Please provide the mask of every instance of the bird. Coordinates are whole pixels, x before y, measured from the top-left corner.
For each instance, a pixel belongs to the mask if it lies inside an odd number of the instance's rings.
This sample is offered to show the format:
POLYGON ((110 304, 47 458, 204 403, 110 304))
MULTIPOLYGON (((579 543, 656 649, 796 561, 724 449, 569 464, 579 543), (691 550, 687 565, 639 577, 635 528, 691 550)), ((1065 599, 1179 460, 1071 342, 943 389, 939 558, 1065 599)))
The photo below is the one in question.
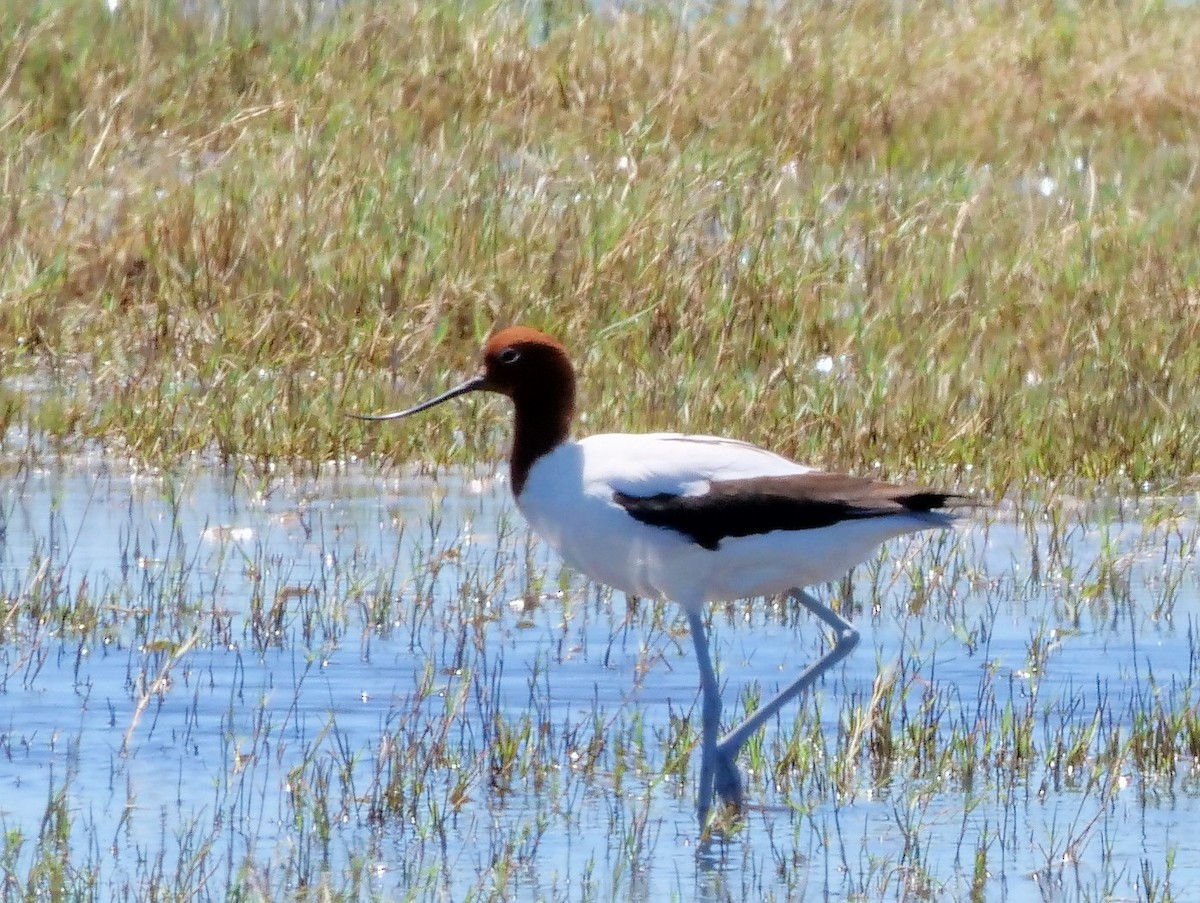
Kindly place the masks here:
POLYGON ((664 432, 638 434, 605 433, 574 440, 570 434, 576 409, 576 372, 566 347, 553 336, 529 326, 515 325, 497 330, 483 346, 481 371, 461 384, 416 406, 384 414, 353 414, 361 420, 386 421, 409 417, 471 392, 499 393, 513 402, 514 429, 509 461, 511 487, 517 506, 533 531, 575 571, 632 596, 669 600, 680 606, 686 617, 700 675, 701 749, 696 809, 702 835, 709 831, 715 796, 737 815, 744 810, 744 785, 736 762, 743 745, 770 719, 852 652, 860 638, 853 624, 804 589, 839 579, 887 540, 906 534, 952 527, 972 500, 964 495, 820 470, 738 439, 664 432), (722 702, 703 614, 710 603, 787 594, 830 629, 836 641, 778 694, 721 737, 722 702))

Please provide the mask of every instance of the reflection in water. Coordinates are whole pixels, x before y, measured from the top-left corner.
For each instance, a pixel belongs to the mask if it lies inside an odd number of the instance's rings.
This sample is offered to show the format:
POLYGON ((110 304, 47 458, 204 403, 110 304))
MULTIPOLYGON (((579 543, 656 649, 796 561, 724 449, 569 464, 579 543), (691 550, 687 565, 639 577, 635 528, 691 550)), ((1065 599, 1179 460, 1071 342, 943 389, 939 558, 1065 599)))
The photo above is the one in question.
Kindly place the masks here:
MULTIPOLYGON (((1150 520, 1082 508, 1059 529, 998 514, 943 541, 900 543, 838 590, 865 635, 859 651, 815 696, 793 708, 743 759, 753 803, 742 831, 696 848, 690 751, 697 685, 683 624, 671 605, 629 601, 566 575, 519 522, 502 479, 345 471, 314 480, 278 478, 265 485, 212 468, 163 479, 95 464, 6 477, 0 555, 0 821, 20 880, 55 843, 64 843, 76 875, 104 897, 145 895, 150 887, 187 888, 217 898, 233 883, 272 897, 318 886, 352 895, 439 897, 741 899, 984 894, 988 899, 1143 894, 1149 881, 1189 887, 1197 878, 1195 747, 1195 643, 1195 506, 1161 503, 1150 520)), ((759 601, 714 609, 717 663, 732 700, 741 686, 773 692, 818 651, 825 639, 810 618, 785 602, 759 601)))

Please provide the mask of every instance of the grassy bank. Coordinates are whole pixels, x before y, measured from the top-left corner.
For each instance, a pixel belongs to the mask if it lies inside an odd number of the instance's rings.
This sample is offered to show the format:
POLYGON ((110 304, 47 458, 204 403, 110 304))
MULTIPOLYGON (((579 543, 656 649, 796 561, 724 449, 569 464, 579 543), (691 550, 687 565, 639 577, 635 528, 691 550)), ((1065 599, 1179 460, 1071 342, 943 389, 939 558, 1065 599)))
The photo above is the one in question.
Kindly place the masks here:
POLYGON ((6 447, 71 450, 92 442, 156 465, 201 451, 250 462, 314 462, 374 452, 409 461, 491 454, 507 412, 500 403, 384 430, 340 415, 418 400, 473 366, 477 344, 493 323, 528 322, 561 335, 579 356, 586 430, 671 428, 736 434, 830 466, 954 477, 993 491, 1047 477, 1097 480, 1114 488, 1169 485, 1197 469, 1200 294, 1200 116, 1200 9, 1159 5, 1024 6, 864 3, 769 15, 736 5, 680 25, 670 9, 619 16, 551 5, 531 16, 501 5, 389 4, 318 25, 188 20, 150 3, 127 3, 110 16, 102 3, 66 2, 0 10, 0 326, 6 447))

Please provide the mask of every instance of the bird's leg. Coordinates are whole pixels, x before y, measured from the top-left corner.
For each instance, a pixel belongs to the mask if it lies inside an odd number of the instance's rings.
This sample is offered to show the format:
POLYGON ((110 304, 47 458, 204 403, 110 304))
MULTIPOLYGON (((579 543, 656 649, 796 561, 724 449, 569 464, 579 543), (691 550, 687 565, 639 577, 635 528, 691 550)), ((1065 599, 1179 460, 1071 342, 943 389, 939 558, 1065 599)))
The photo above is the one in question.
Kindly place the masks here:
POLYGON ((737 757, 744 743, 785 705, 809 688, 827 671, 849 654, 859 642, 859 634, 851 623, 800 588, 794 588, 788 594, 835 632, 836 644, 820 658, 807 667, 795 681, 758 709, 716 743, 712 772, 715 792, 728 803, 740 808, 742 801, 742 784, 736 763, 737 757))
POLYGON ((697 809, 701 832, 705 831, 712 803, 714 783, 714 765, 717 755, 717 742, 721 711, 721 703, 717 679, 710 659, 708 639, 700 608, 687 607, 686 611, 700 673, 702 697, 702 737, 700 775, 697 809))

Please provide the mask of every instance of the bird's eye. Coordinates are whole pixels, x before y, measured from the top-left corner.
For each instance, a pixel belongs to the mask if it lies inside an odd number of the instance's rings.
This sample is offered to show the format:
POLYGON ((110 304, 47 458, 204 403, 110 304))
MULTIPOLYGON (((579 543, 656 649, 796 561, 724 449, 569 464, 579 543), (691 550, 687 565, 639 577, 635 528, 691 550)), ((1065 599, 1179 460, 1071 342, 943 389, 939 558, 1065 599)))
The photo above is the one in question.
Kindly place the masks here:
POLYGON ((514 364, 520 357, 520 352, 512 347, 507 347, 500 352, 497 359, 504 364, 514 364))

